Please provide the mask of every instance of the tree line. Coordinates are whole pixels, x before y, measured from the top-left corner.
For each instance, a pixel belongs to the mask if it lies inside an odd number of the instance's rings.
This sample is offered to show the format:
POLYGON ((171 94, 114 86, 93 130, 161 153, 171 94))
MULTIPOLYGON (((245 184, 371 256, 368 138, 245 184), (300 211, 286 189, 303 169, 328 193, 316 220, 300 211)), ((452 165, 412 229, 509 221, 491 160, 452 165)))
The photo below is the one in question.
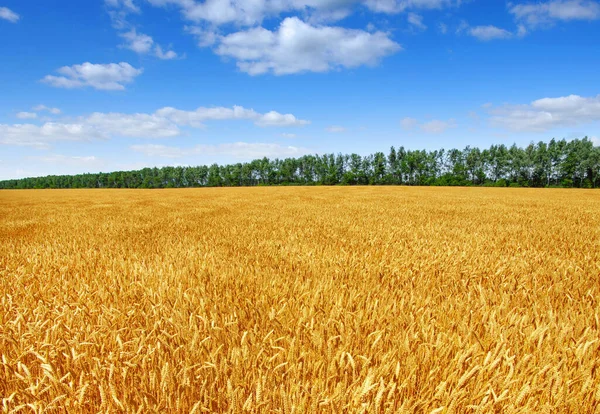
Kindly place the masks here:
POLYGON ((391 147, 388 153, 378 152, 365 156, 354 154, 338 154, 308 155, 297 158, 275 159, 262 158, 250 162, 225 165, 149 168, 139 170, 38 177, 0 181, 0 189, 91 188, 169 188, 272 185, 428 185, 441 186, 564 187, 595 188, 600 186, 600 147, 596 147, 587 137, 570 141, 553 139, 549 142, 532 143, 525 147, 497 145, 482 150, 468 146, 462 150, 457 149, 426 151, 391 147))

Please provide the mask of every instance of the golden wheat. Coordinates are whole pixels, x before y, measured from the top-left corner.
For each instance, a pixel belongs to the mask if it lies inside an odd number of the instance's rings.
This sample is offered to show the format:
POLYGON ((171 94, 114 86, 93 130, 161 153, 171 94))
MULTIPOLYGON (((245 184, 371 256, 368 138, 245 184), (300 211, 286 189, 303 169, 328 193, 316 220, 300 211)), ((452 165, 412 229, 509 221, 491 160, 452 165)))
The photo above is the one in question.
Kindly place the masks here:
POLYGON ((168 412, 375 413, 600 412, 600 193, 592 191, 507 189, 369 188, 247 188, 243 189, 0 191, 0 395, 2 412, 168 412))

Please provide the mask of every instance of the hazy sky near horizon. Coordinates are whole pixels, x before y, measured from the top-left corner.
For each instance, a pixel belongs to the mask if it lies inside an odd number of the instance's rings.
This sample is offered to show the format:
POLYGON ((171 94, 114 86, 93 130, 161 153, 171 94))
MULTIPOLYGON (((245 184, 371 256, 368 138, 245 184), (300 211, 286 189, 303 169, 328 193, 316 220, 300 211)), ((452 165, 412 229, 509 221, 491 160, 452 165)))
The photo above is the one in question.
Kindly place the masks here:
POLYGON ((263 157, 295 157, 310 153, 337 152, 367 154, 401 146, 412 149, 463 148, 468 145, 486 147, 492 144, 521 145, 554 138, 600 137, 600 1, 588 0, 223 0, 59 0, 48 2, 29 0, 0 0, 0 180, 40 175, 138 169, 146 166, 191 165, 245 161, 263 157))

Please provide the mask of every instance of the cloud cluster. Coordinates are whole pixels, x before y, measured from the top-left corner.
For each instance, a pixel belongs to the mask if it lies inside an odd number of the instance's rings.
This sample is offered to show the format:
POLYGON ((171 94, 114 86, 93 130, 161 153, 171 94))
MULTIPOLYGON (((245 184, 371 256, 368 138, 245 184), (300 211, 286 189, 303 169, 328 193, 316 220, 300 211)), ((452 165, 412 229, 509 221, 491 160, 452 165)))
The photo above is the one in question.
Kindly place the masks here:
POLYGON ((213 145, 199 145, 189 148, 185 148, 153 144, 137 145, 133 145, 130 147, 133 151, 138 152, 150 157, 172 158, 182 158, 188 156, 226 156, 246 160, 267 157, 271 158, 296 157, 304 155, 311 151, 303 148, 291 146, 284 146, 273 143, 258 143, 236 142, 213 145))
POLYGON ((56 70, 61 76, 47 75, 41 81, 55 87, 72 89, 76 88, 91 87, 100 90, 125 90, 125 84, 130 83, 144 71, 141 69, 136 69, 126 62, 105 64, 94 64, 87 62, 79 65, 65 66, 56 70))
MULTIPOLYGON (((26 146, 41 148, 48 148, 51 143, 59 141, 87 141, 97 139, 109 139, 113 137, 150 138, 168 138, 182 135, 181 127, 202 128, 207 121, 242 120, 249 120, 259 127, 291 127, 307 125, 309 121, 299 119, 291 114, 282 114, 275 111, 271 111, 264 114, 238 106, 232 108, 218 107, 211 108, 201 107, 193 111, 186 111, 168 107, 162 108, 151 114, 139 113, 133 114, 96 112, 88 116, 81 116, 66 122, 47 122, 41 125, 29 124, 0 125, 0 144, 26 146)), ((24 119, 34 119, 29 115, 24 115, 24 119)))
POLYGON ((153 38, 145 34, 137 32, 135 28, 131 29, 118 35, 126 41, 122 46, 139 54, 151 54, 163 60, 169 60, 177 58, 178 54, 171 50, 164 51, 160 45, 155 44, 153 38))
POLYGON ((0 144, 22 146, 28 146, 41 149, 48 148, 50 142, 65 141, 90 141, 88 140, 103 138, 103 135, 88 125, 76 123, 62 123, 48 122, 40 126, 31 124, 16 124, 12 125, 0 124, 0 144))
POLYGON ((219 45, 215 50, 218 55, 235 58, 241 71, 254 75, 271 72, 277 75, 289 74, 308 71, 323 72, 338 68, 349 68, 364 65, 373 65, 386 56, 401 50, 401 46, 390 39, 387 33, 380 32, 370 33, 365 31, 325 26, 313 26, 295 17, 285 18, 276 31, 272 31, 259 27, 230 34, 219 39, 219 45))
POLYGON ((166 50, 160 45, 155 43, 154 39, 148 35, 137 31, 136 27, 129 23, 128 15, 132 13, 137 14, 141 13, 141 9, 131 0, 105 0, 105 4, 109 8, 108 12, 112 20, 114 28, 120 31, 118 34, 124 41, 121 47, 131 50, 139 54, 147 55, 151 55, 163 60, 170 60, 179 57, 177 53, 172 50, 166 50))
POLYGON ((270 73, 284 75, 305 72, 324 72, 336 69, 375 65, 385 57, 402 50, 401 46, 391 38, 389 33, 373 30, 366 31, 327 24, 344 18, 357 11, 367 9, 373 12, 392 14, 406 12, 408 24, 419 31, 427 28, 417 11, 460 6, 464 0, 209 0, 202 1, 190 0, 146 0, 154 6, 177 8, 185 21, 192 22, 184 30, 197 37, 199 47, 213 47, 216 54, 234 59, 241 71, 254 75, 270 73), (273 30, 262 26, 263 19, 283 17, 278 27, 273 30))
POLYGON ((197 127, 202 127, 204 122, 208 120, 237 120, 241 119, 252 120, 257 126, 264 127, 272 126, 277 127, 301 126, 309 124, 309 121, 298 119, 293 114, 282 114, 278 112, 272 111, 262 114, 250 109, 239 106, 233 106, 233 108, 217 107, 209 108, 201 107, 193 111, 185 111, 170 107, 166 107, 158 110, 155 114, 171 121, 176 124, 186 126, 197 127))
POLYGON ((583 97, 576 95, 561 97, 540 99, 525 105, 506 105, 499 107, 488 107, 492 126, 500 127, 513 131, 543 132, 556 127, 575 126, 600 120, 600 95, 593 97, 583 97))
POLYGON ((484 25, 472 27, 464 21, 458 28, 457 33, 465 33, 482 41, 517 38, 525 36, 529 31, 544 26, 550 26, 559 21, 586 20, 593 20, 600 19, 600 2, 593 0, 551 0, 547 1, 543 1, 523 3, 508 3, 508 11, 514 18, 517 24, 515 31, 508 30, 492 25, 484 25))
POLYGON ((532 27, 552 24, 557 21, 586 20, 593 20, 600 19, 600 3, 592 0, 549 0, 551 1, 542 2, 514 4, 509 4, 509 12, 519 21, 521 21, 532 27))
POLYGON ((20 16, 16 13, 10 9, 5 7, 0 7, 0 19, 6 20, 12 23, 16 23, 20 20, 20 16))
POLYGON ((302 13, 306 15, 308 20, 313 22, 332 21, 343 19, 349 15, 358 7, 362 7, 378 13, 400 13, 408 10, 431 9, 441 9, 447 7, 459 6, 462 1, 458 0, 233 0, 229 1, 217 0, 198 1, 194 0, 147 0, 155 6, 173 6, 179 8, 184 19, 197 23, 207 23, 214 26, 218 26, 233 23, 237 25, 250 26, 260 25, 266 17, 275 17, 287 13, 302 13))
POLYGON ((464 33, 484 42, 493 40, 504 39, 509 39, 517 37, 522 37, 527 34, 527 30, 523 24, 519 24, 514 32, 492 25, 471 26, 464 20, 459 26, 457 30, 457 34, 464 33))

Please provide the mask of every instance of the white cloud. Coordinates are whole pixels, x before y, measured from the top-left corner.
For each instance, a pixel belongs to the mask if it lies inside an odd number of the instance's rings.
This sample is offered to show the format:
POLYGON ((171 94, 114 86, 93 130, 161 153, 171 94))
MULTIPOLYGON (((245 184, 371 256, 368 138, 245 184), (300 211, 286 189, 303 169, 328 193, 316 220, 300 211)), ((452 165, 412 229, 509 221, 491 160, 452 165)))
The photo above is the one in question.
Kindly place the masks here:
POLYGON ((51 113, 52 114, 57 115, 61 114, 61 110, 58 108, 46 107, 48 106, 42 105, 38 105, 34 107, 33 106, 32 110, 38 112, 47 111, 51 113))
POLYGON ((420 125, 421 130, 427 133, 432 134, 440 134, 444 132, 449 129, 458 127, 454 119, 451 119, 447 121, 438 120, 434 120, 424 123, 420 125))
POLYGON ((480 26, 472 27, 468 29, 468 33, 479 40, 484 41, 488 41, 498 39, 507 39, 512 37, 514 35, 512 33, 504 29, 502 29, 492 25, 486 26, 480 26))
POLYGON ((297 119, 294 115, 290 114, 281 114, 275 111, 271 111, 259 117, 255 122, 256 125, 263 127, 271 126, 278 127, 297 126, 301 126, 309 124, 309 121, 297 119))
POLYGON ((211 120, 225 120, 244 119, 253 120, 256 125, 261 127, 276 126, 282 127, 291 126, 300 126, 309 124, 309 121, 298 119, 293 114, 281 114, 275 111, 271 111, 262 115, 252 109, 247 109, 240 106, 235 106, 232 108, 216 107, 210 108, 201 107, 193 111, 185 111, 170 107, 161 108, 155 113, 159 116, 167 118, 180 125, 196 127, 202 127, 204 121, 211 120))
POLYGON ((390 13, 397 13, 402 12, 408 9, 440 9, 448 7, 457 6, 461 5, 461 0, 452 1, 454 0, 365 0, 364 2, 367 7, 375 12, 390 13))
MULTIPOLYGON (((325 72, 331 70, 377 64, 383 58, 401 50, 401 46, 392 39, 389 33, 374 30, 374 26, 369 24, 366 31, 333 26, 325 23, 343 19, 355 13, 364 13, 365 9, 379 13, 396 13, 407 12, 407 18, 412 27, 422 30, 426 29, 419 11, 457 7, 468 0, 203 0, 146 0, 152 5, 159 7, 170 7, 180 11, 183 19, 191 23, 184 27, 185 31, 195 36, 199 47, 212 47, 215 54, 234 59, 241 71, 254 75, 269 73, 282 75, 305 72, 325 72), (275 29, 261 27, 264 19, 281 17, 283 19, 275 29)), ((447 25, 440 25, 442 32, 447 31, 447 25)))
POLYGON ((37 118, 37 114, 36 113, 28 112, 20 112, 16 114, 16 117, 20 119, 33 119, 37 118))
POLYGON ((401 126, 404 130, 410 130, 417 126, 418 125, 418 121, 416 119, 408 117, 404 117, 400 122, 401 126))
POLYGON ((105 0, 106 5, 110 7, 117 8, 121 8, 134 13, 139 13, 140 11, 139 7, 134 4, 133 0, 105 0))
POLYGON ((292 139, 297 137, 297 135, 293 133, 283 133, 279 135, 284 138, 291 139, 292 139))
POLYGON ((147 0, 152 4, 156 6, 174 5, 180 8, 184 19, 197 23, 206 22, 213 26, 219 26, 233 23, 239 26, 254 26, 260 24, 266 17, 276 17, 283 13, 302 12, 306 15, 308 20, 315 22, 337 20, 347 17, 352 11, 353 6, 361 2, 357 0, 238 0, 234 1, 208 0, 201 2, 190 0, 147 0))
POLYGON ((80 122, 85 125, 91 126, 97 130, 102 132, 103 135, 110 136, 136 137, 143 138, 163 138, 174 137, 180 135, 180 130, 176 124, 167 118, 154 114, 145 114, 141 113, 133 114, 111 113, 94 113, 87 117, 78 118, 80 122))
POLYGON ((284 146, 272 143, 255 143, 238 142, 213 145, 199 145, 189 148, 184 148, 161 145, 150 144, 144 145, 134 145, 130 147, 133 151, 138 152, 151 157, 176 158, 181 158, 187 156, 229 156, 234 158, 248 160, 266 157, 272 158, 279 157, 297 157, 309 153, 307 149, 291 146, 284 146))
POLYGON ((448 26, 444 23, 440 23, 438 26, 440 33, 445 34, 448 32, 448 26))
POLYGON ((49 147, 50 143, 60 141, 82 141, 98 139, 108 139, 115 137, 147 138, 151 139, 176 137, 182 134, 181 127, 203 128, 205 121, 230 120, 249 120, 259 127, 289 127, 307 125, 310 121, 299 119, 291 114, 281 114, 275 111, 271 111, 264 114, 238 106, 231 108, 220 107, 206 108, 202 107, 192 111, 185 111, 168 107, 160 109, 151 114, 145 113, 128 114, 120 113, 103 113, 97 112, 87 116, 80 116, 67 122, 47 122, 40 126, 32 124, 18 124, 10 125, 0 124, 0 144, 38 147, 43 148, 49 147))
POLYGON ((127 32, 121 33, 118 35, 127 41, 123 46, 128 49, 140 54, 145 54, 151 51, 154 42, 152 38, 146 34, 138 33, 135 28, 127 32))
POLYGON ((165 51, 160 45, 156 45, 152 37, 142 33, 138 33, 134 27, 130 31, 118 34, 127 42, 121 46, 140 54, 147 54, 151 52, 155 56, 163 60, 169 60, 177 58, 178 54, 171 50, 165 51))
POLYGON ((420 15, 413 12, 409 12, 407 18, 408 22, 413 26, 421 30, 426 30, 427 26, 423 23, 423 17, 420 15))
POLYGON ((328 132, 333 133, 342 133, 347 131, 347 129, 345 127, 341 126, 333 125, 335 126, 330 126, 324 129, 328 132))
POLYGON ((16 23, 20 20, 20 16, 16 13, 11 10, 11 9, 4 7, 0 7, 0 19, 3 19, 8 21, 12 23, 16 23))
POLYGON ((600 146, 600 138, 596 136, 592 136, 591 138, 590 136, 590 139, 592 142, 594 146, 600 146))
POLYGON ((198 23, 207 22, 213 26, 217 26, 234 23, 243 26, 253 26, 261 23, 265 18, 278 16, 287 13, 300 12, 307 16, 307 21, 313 22, 336 21, 349 16, 359 5, 380 13, 399 13, 408 10, 416 10, 439 9, 459 6, 465 0, 237 0, 233 1, 213 0, 206 0, 202 2, 191 0, 147 0, 155 6, 174 6, 179 8, 184 19, 198 23))
POLYGON ((550 0, 550 1, 531 3, 509 4, 509 11, 517 20, 522 21, 533 27, 540 25, 544 25, 551 24, 559 20, 567 21, 574 20, 593 20, 600 19, 600 2, 589 0, 550 0))
POLYGON ((171 50, 165 51, 163 51, 162 47, 158 45, 156 45, 154 49, 155 56, 162 60, 170 60, 174 59, 178 57, 177 53, 171 50))
POLYGON ((130 83, 144 71, 141 69, 136 69, 126 62, 105 64, 94 64, 87 62, 80 65, 67 66, 60 68, 57 72, 64 76, 47 75, 42 81, 52 86, 62 88, 73 88, 92 87, 99 90, 125 90, 125 84, 130 83))
POLYGON ((575 126, 600 120, 600 95, 593 97, 583 97, 576 95, 571 95, 564 97, 539 99, 526 105, 505 105, 501 107, 492 107, 488 109, 492 125, 515 131, 526 131, 539 132, 548 130, 556 127, 575 126))
POLYGON ((219 40, 219 35, 213 30, 209 30, 205 29, 195 26, 184 26, 184 31, 196 37, 198 46, 201 47, 206 47, 213 46, 219 40))
POLYGON ((363 65, 375 65, 380 59, 402 49, 400 45, 391 40, 386 33, 380 32, 371 33, 360 30, 345 29, 340 27, 312 26, 295 17, 284 19, 277 31, 270 31, 261 27, 231 34, 220 38, 220 43, 215 52, 222 56, 233 57, 242 71, 255 75, 271 72, 277 75, 289 74, 308 71, 323 72, 342 67, 355 67, 363 65))
POLYGON ((88 126, 80 124, 66 124, 49 122, 40 126, 29 124, 20 124, 8 125, 0 124, 0 144, 22 146, 29 146, 39 148, 48 148, 51 142, 62 141, 82 141, 104 137, 92 128, 88 126))

